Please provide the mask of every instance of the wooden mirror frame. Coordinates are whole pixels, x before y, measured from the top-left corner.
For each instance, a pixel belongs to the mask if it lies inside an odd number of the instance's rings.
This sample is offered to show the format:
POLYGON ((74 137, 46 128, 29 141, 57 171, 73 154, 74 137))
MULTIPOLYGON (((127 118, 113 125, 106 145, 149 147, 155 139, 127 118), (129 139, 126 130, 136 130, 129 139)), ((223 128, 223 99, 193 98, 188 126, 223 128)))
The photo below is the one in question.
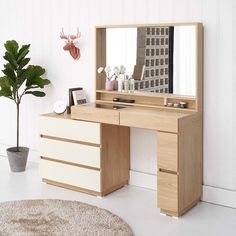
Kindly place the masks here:
POLYGON ((130 105, 140 107, 163 109, 173 111, 198 112, 202 112, 203 81, 202 76, 203 35, 203 27, 202 23, 165 23, 161 24, 147 24, 125 25, 114 25, 96 26, 95 29, 96 38, 95 40, 96 60, 95 64, 96 92, 96 104, 114 104, 113 99, 114 97, 118 97, 128 99, 134 99, 136 103, 129 104, 125 103, 119 103, 115 102, 115 105, 130 105), (177 95, 166 93, 149 93, 141 92, 129 93, 114 91, 107 91, 103 89, 105 83, 105 79, 101 75, 97 73, 97 69, 105 64, 106 60, 106 28, 120 28, 143 27, 155 27, 180 26, 196 26, 196 91, 195 96, 189 96, 177 95), (164 106, 164 101, 170 102, 172 103, 187 102, 189 108, 177 108, 164 106))

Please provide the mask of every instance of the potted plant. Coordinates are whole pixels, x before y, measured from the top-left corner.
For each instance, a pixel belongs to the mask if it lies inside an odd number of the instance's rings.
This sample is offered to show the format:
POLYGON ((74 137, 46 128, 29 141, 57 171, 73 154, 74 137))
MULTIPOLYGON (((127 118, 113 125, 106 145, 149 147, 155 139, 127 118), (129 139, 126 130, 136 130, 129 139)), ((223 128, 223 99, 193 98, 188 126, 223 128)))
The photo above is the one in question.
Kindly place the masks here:
POLYGON ((118 84, 123 82, 125 76, 126 68, 122 65, 119 66, 121 67, 116 66, 116 68, 115 66, 113 70, 114 72, 113 88, 115 90, 123 91, 122 90, 122 88, 118 89, 119 87, 123 87, 122 86, 118 86, 118 84))
POLYGON ((105 90, 111 91, 114 90, 118 90, 118 82, 117 80, 121 74, 123 77, 125 74, 126 69, 122 64, 120 67, 116 66, 113 70, 113 74, 110 67, 111 66, 104 67, 106 68, 100 67, 97 70, 97 71, 99 74, 103 74, 104 75, 106 79, 105 86, 105 90))
POLYGON ((0 96, 10 99, 15 103, 16 107, 16 120, 17 124, 16 137, 16 147, 12 147, 7 149, 7 153, 11 170, 14 172, 18 172, 25 171, 26 164, 28 156, 29 148, 20 146, 19 143, 19 124, 20 106, 22 99, 24 95, 33 95, 37 97, 43 97, 46 95, 42 90, 44 86, 50 84, 50 81, 41 77, 45 73, 45 69, 40 66, 36 65, 28 65, 30 58, 26 57, 29 52, 30 45, 22 45, 20 49, 17 42, 13 40, 5 42, 5 47, 6 51, 3 58, 8 62, 4 66, 4 70, 2 70, 4 76, 0 77, 0 96))
POLYGON ((105 86, 105 90, 110 91, 114 90, 113 89, 113 87, 112 78, 114 74, 111 73, 111 68, 108 66, 104 68, 103 67, 99 67, 97 70, 97 71, 99 74, 103 74, 104 75, 106 79, 105 86))

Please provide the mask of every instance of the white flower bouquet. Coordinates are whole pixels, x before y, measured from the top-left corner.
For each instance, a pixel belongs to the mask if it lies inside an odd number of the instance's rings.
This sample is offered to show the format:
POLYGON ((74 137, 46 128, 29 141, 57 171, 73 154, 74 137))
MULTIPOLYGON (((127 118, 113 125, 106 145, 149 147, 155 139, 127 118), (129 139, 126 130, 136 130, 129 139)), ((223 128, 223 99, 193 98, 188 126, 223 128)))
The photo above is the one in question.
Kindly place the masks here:
POLYGON ((104 67, 99 67, 97 70, 98 73, 100 74, 104 74, 106 78, 106 80, 111 81, 112 79, 116 80, 120 75, 124 75, 126 70, 126 68, 122 65, 119 66, 121 67, 115 66, 113 69, 113 73, 110 66, 104 67))

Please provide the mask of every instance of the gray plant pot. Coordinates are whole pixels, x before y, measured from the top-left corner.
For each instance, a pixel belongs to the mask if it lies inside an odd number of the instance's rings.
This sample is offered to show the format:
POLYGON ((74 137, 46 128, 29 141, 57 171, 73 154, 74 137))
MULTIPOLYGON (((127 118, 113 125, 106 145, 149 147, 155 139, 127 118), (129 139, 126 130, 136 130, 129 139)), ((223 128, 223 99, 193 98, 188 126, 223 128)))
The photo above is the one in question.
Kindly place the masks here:
POLYGON ((27 161, 29 150, 29 148, 25 147, 19 147, 19 151, 17 153, 17 149, 16 147, 12 147, 5 150, 7 151, 8 161, 9 159, 10 168, 12 172, 21 172, 25 171, 27 161))

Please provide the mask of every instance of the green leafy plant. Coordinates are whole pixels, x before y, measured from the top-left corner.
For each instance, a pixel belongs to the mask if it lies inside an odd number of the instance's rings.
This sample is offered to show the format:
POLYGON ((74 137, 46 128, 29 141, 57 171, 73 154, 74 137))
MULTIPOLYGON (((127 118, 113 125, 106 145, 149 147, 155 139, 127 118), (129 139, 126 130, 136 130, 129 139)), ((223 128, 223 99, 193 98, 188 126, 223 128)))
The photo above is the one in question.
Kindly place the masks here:
POLYGON ((17 151, 19 151, 19 118, 20 106, 23 96, 28 94, 33 95, 37 97, 44 97, 46 94, 42 90, 44 86, 50 84, 50 81, 47 79, 43 79, 42 76, 45 72, 45 69, 40 66, 36 65, 28 65, 30 58, 25 56, 29 54, 30 45, 22 45, 20 49, 18 43, 14 40, 10 40, 12 41, 8 41, 4 44, 6 51, 3 57, 7 62, 4 66, 4 70, 2 70, 4 76, 0 77, 0 97, 2 96, 10 99, 14 101, 16 105, 17 117, 17 146, 17 151))

